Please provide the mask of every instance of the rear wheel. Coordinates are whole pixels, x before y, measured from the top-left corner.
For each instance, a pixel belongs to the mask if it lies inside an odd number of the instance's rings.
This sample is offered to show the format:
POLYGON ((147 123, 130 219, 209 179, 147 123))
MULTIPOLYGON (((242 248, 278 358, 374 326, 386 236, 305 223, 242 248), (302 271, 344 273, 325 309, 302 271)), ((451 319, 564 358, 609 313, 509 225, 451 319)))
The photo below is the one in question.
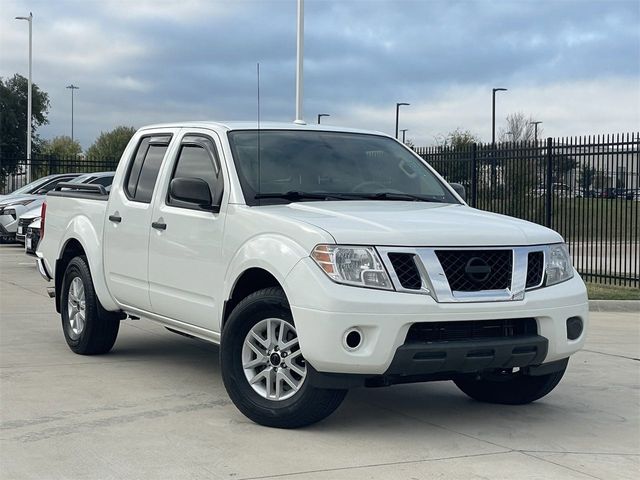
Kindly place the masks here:
POLYGON ((106 311, 100 304, 94 289, 89 268, 85 256, 79 256, 72 259, 67 266, 62 283, 60 303, 63 332, 68 345, 75 353, 85 355, 102 354, 110 351, 116 340, 119 328, 119 319, 118 314, 106 311))
POLYGON ((473 399, 483 402, 501 404, 519 405, 533 402, 543 397, 552 391, 558 385, 566 370, 566 368, 546 375, 534 376, 525 374, 522 370, 514 373, 510 370, 503 370, 479 377, 475 375, 462 375, 454 379, 455 384, 466 394, 473 399))
POLYGON ((297 428, 317 422, 327 417, 340 405, 346 394, 346 390, 321 389, 311 386, 307 380, 307 366, 301 352, 296 329, 285 295, 280 288, 268 288, 251 294, 236 306, 225 325, 221 345, 221 365, 223 381, 230 397, 238 409, 246 416, 255 422, 267 426, 281 428, 297 428))

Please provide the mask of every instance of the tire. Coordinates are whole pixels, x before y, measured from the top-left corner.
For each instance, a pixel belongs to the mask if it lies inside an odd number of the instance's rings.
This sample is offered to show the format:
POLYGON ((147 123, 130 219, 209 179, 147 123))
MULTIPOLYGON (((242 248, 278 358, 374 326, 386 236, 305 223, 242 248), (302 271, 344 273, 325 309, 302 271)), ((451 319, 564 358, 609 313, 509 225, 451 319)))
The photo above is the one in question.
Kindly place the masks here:
POLYGON ((264 339, 265 344, 255 342, 256 337, 249 338, 250 331, 257 331, 264 325, 268 332, 275 325, 272 338, 277 337, 277 345, 286 345, 281 340, 282 332, 286 332, 287 338, 298 339, 292 316, 285 294, 280 288, 272 287, 255 292, 244 299, 234 308, 223 330, 220 353, 222 376, 225 387, 235 406, 248 418, 261 425, 278 428, 296 428, 309 425, 324 419, 336 410, 346 396, 347 390, 323 389, 313 387, 306 376, 296 375, 302 369, 307 370, 296 340, 289 340, 296 345, 287 350, 283 348, 279 353, 283 357, 274 363, 285 367, 277 367, 272 364, 273 354, 269 355, 270 350, 278 351, 268 339, 264 339), (263 361, 268 363, 256 365, 256 370, 245 370, 245 366, 258 361, 257 351, 253 349, 256 359, 247 360, 247 342, 254 342, 260 349, 264 349, 263 361), (269 388, 272 395, 278 395, 278 369, 281 375, 288 374, 294 383, 299 381, 297 391, 284 381, 280 387, 282 399, 269 398, 269 388), (249 379, 257 371, 254 379, 262 375, 261 380, 251 385, 249 379), (275 390, 266 384, 273 385, 271 378, 275 379, 275 390), (289 367, 285 366, 286 360, 290 363, 289 367), (289 359, 285 360, 287 354, 289 359))
POLYGON ((487 377, 478 378, 473 375, 464 375, 454 379, 454 383, 466 394, 477 401, 489 403, 513 405, 521 405, 530 403, 543 397, 552 391, 558 384, 566 371, 566 368, 546 375, 536 376, 527 375, 521 372, 503 374, 497 373, 487 377))
POLYGON ((79 256, 72 259, 67 266, 62 283, 60 303, 62 326, 66 341, 71 350, 77 354, 86 355, 104 354, 110 351, 116 340, 119 328, 119 317, 117 313, 106 311, 100 304, 96 295, 86 257, 79 256), (84 321, 82 322, 74 313, 83 314, 81 298, 84 298, 84 321), (80 285, 82 289, 82 295, 80 295, 80 285))

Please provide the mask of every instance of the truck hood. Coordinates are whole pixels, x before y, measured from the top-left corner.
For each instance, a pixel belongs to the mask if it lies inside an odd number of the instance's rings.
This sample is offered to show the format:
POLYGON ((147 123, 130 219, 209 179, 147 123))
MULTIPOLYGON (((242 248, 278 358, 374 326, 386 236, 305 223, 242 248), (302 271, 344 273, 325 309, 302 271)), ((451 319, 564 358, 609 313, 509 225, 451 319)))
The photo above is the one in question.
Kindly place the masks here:
POLYGON ((520 246, 563 242, 562 237, 554 231, 533 223, 502 215, 486 212, 462 205, 416 202, 392 201, 324 201, 320 202, 302 202, 261 207, 277 215, 281 215, 316 226, 330 233, 339 244, 364 244, 386 246, 520 246))

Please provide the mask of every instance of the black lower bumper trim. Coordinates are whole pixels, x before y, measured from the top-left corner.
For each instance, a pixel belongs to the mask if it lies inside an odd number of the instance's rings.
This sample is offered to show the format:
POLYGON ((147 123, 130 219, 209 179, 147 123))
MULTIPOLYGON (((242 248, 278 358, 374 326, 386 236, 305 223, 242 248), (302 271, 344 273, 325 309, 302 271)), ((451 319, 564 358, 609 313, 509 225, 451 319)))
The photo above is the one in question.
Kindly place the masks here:
POLYGON ((445 380, 450 380, 461 374, 520 367, 527 368, 530 375, 544 375, 565 367, 568 359, 542 364, 548 352, 548 339, 538 335, 525 335, 520 337, 454 341, 448 342, 410 343, 399 347, 387 371, 383 375, 346 374, 319 372, 308 364, 310 384, 320 388, 350 388, 360 386, 383 386, 395 384, 445 380))
POLYGON ((391 364, 385 375, 421 375, 442 372, 469 373, 488 369, 522 367, 539 364, 543 361, 546 356, 548 347, 548 339, 538 335, 528 335, 506 339, 488 339, 469 341, 418 343, 406 344, 398 348, 391 364))

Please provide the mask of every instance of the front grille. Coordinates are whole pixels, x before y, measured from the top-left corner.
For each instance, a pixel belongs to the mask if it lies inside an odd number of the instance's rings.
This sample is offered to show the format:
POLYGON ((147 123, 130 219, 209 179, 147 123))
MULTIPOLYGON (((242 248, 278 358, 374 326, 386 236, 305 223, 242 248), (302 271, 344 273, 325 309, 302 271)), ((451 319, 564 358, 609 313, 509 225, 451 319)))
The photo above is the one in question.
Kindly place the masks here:
POLYGON ((406 289, 417 290, 421 289, 422 281, 419 272, 416 266, 413 254, 403 253, 389 253, 388 255, 400 283, 402 287, 406 289))
POLYGON ((542 251, 536 252, 530 252, 528 255, 527 276, 526 279, 526 287, 529 288, 538 286, 542 281, 544 270, 544 255, 542 251))
POLYGON ((408 331, 405 343, 424 343, 472 340, 490 338, 509 338, 537 334, 537 325, 534 318, 521 318, 517 319, 484 320, 476 321, 425 322, 413 324, 408 331))
POLYGON ((436 254, 447 278, 451 291, 472 292, 486 290, 500 290, 509 288, 511 284, 513 261, 513 255, 511 250, 436 250, 436 254))

